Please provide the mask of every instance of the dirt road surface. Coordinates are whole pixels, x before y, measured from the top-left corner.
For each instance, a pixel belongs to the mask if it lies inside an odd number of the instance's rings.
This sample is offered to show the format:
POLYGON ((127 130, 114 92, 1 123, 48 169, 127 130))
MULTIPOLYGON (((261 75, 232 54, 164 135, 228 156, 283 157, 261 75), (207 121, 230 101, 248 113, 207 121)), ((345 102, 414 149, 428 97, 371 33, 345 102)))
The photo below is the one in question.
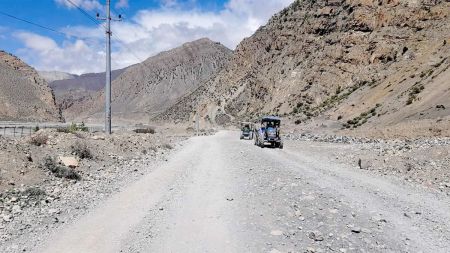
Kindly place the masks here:
POLYGON ((295 148, 287 142, 284 150, 255 147, 252 141, 240 141, 238 132, 220 132, 213 136, 192 138, 164 164, 131 185, 124 188, 89 213, 50 236, 35 252, 97 252, 338 252, 450 252, 450 198, 422 187, 405 184, 342 164, 337 164, 332 154, 308 152, 307 144, 302 148, 295 148))

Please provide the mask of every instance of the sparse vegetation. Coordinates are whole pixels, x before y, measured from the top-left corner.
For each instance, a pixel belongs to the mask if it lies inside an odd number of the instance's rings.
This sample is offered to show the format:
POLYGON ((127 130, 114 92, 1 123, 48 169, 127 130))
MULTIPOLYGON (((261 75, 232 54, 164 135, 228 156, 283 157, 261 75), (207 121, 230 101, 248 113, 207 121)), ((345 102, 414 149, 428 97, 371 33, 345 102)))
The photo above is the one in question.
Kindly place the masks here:
POLYGON ((57 128, 57 132, 70 133, 74 134, 75 133, 79 131, 86 132, 88 131, 88 129, 85 125, 83 121, 82 123, 77 125, 76 123, 73 123, 67 127, 63 127, 57 128))
POLYGON ((32 199, 40 199, 42 198, 46 195, 45 191, 37 187, 29 187, 24 191, 24 195, 27 196, 32 199))
POLYGON ((75 171, 73 169, 58 165, 52 157, 48 156, 44 158, 43 167, 48 170, 54 175, 57 177, 61 178, 65 178, 73 180, 80 180, 81 176, 75 171))
POLYGON ((360 114, 359 116, 349 120, 345 123, 343 124, 343 128, 356 128, 360 126, 365 124, 370 118, 377 115, 377 111, 376 113, 377 108, 381 106, 381 104, 375 104, 377 105, 373 108, 367 111, 360 114))
POLYGON ((154 128, 150 127, 146 128, 142 128, 136 129, 134 131, 135 133, 150 134, 155 134, 155 132, 156 132, 154 128))
POLYGON ((43 134, 40 134, 32 136, 29 142, 31 144, 37 146, 41 146, 47 144, 48 140, 48 136, 43 134))
POLYGON ((162 145, 162 148, 170 150, 174 148, 173 147, 171 144, 167 143, 166 143, 162 145))
POLYGON ((76 141, 70 148, 72 153, 79 157, 81 159, 91 159, 93 158, 92 154, 90 150, 85 143, 83 143, 79 141, 76 141))
POLYGON ((33 128, 33 132, 38 132, 40 129, 38 125, 37 125, 33 128))
POLYGON ((424 86, 420 84, 420 85, 415 84, 417 85, 413 86, 409 93, 409 96, 407 102, 406 100, 406 105, 410 105, 411 104, 417 99, 417 95, 423 91, 424 90, 424 86))

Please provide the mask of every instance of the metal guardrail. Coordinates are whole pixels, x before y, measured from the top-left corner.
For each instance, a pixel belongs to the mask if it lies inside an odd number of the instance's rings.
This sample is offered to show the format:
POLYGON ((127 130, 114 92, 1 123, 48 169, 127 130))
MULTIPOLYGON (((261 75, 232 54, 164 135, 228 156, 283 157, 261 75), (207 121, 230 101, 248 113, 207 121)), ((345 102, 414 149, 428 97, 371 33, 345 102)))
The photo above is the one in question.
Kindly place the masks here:
POLYGON ((17 126, 0 126, 0 135, 7 136, 18 137, 22 137, 27 135, 31 135, 34 131, 33 132, 33 127, 17 126))
MULTIPOLYGON (((21 137, 28 136, 32 135, 35 131, 36 127, 39 127, 39 129, 55 129, 68 127, 68 125, 53 125, 49 126, 47 125, 25 126, 16 125, 16 126, 12 125, 14 126, 0 126, 0 134, 1 136, 10 137, 21 137)), ((103 127, 86 127, 88 128, 88 132, 94 132, 103 131, 103 127)))

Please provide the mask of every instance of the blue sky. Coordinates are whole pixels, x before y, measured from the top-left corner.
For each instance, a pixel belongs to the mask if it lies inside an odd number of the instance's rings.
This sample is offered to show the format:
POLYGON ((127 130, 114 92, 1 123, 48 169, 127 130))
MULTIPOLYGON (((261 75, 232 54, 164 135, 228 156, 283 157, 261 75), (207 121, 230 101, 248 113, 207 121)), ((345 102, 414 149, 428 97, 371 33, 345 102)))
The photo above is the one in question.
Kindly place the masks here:
MULTIPOLYGON (((249 36, 260 26, 266 23, 272 15, 289 5, 292 0, 158 0, 112 0, 112 9, 114 14, 122 14, 126 18, 121 22, 115 22, 112 29, 114 34, 113 47, 113 68, 121 68, 138 62, 158 53, 178 46, 186 42, 205 37, 218 41, 232 49, 245 37, 249 36)), ((0 0, 0 11, 74 36, 67 36, 36 27, 29 24, 0 15, 0 49, 10 52, 18 56, 34 67, 40 70, 55 70, 80 74, 82 73, 103 71, 104 62, 104 33, 103 28, 93 22, 66 0, 0 0)), ((105 0, 71 0, 92 16, 98 12, 103 16, 105 0)))

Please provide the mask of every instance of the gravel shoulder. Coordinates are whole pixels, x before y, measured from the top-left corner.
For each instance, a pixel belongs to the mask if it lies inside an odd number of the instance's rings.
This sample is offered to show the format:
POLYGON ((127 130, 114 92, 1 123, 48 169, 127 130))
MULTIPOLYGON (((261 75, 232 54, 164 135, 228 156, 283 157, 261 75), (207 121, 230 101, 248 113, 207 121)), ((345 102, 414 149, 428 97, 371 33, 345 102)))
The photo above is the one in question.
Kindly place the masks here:
POLYGON ((336 162, 335 151, 336 144, 320 143, 321 148, 317 149, 317 142, 287 141, 285 150, 255 147, 252 142, 239 140, 237 132, 223 131, 213 136, 190 138, 163 163, 153 165, 151 170, 134 182, 129 183, 74 222, 53 231, 33 252, 357 252, 448 252, 450 248, 450 199, 446 193, 438 190, 373 171, 356 168, 352 162, 336 162))

